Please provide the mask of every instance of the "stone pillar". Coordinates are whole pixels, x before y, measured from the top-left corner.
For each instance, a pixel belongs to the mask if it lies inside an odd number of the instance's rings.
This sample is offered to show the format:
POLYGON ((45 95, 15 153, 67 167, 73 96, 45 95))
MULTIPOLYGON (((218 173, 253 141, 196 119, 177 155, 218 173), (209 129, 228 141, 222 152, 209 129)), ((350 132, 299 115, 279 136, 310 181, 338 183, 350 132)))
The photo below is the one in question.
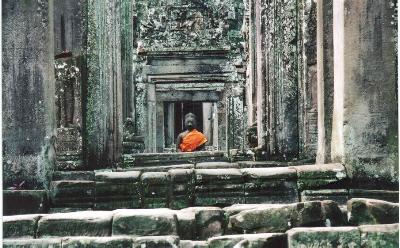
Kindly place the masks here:
POLYGON ((202 102, 203 118, 203 134, 207 137, 208 141, 208 145, 213 145, 212 128, 212 103, 210 102, 204 102, 203 104, 202 102))
POLYGON ((331 157, 334 162, 341 162, 345 165, 353 183, 362 183, 364 187, 390 187, 397 188, 398 174, 398 114, 396 90, 397 91, 396 45, 397 22, 394 18, 396 11, 393 1, 369 0, 333 0, 334 20, 333 18, 334 42, 334 102, 332 130, 331 157))
POLYGON ((298 99, 299 105, 298 117, 299 121, 299 158, 315 158, 317 150, 317 134, 318 130, 317 123, 317 72, 317 49, 316 45, 317 41, 317 3, 313 0, 303 0, 299 12, 298 23, 299 35, 298 39, 299 48, 298 65, 299 95, 298 99))
POLYGON ((257 107, 256 109, 257 113, 256 118, 257 122, 257 126, 258 148, 265 148, 266 140, 266 136, 265 134, 266 130, 265 125, 266 127, 266 113, 265 104, 266 98, 265 89, 266 79, 265 54, 264 39, 265 25, 263 25, 263 16, 262 5, 261 0, 255 0, 255 30, 256 38, 255 36, 256 45, 255 49, 256 59, 256 97, 257 107))
POLYGON ((255 85, 256 69, 255 65, 256 61, 255 46, 255 36, 256 38, 255 29, 255 0, 249 0, 249 22, 248 43, 249 55, 248 60, 246 90, 246 94, 248 109, 248 127, 254 124, 256 120, 255 111, 256 113, 256 107, 254 103, 256 100, 254 95, 255 91, 255 85))
POLYGON ((166 134, 166 144, 170 145, 175 144, 175 103, 173 102, 169 102, 171 103, 167 103, 167 127, 166 134))
POLYGON ((2 0, 2 46, 3 56, 2 78, 3 140, 3 181, 5 188, 25 181, 24 187, 29 189, 36 188, 47 188, 47 184, 54 169, 54 147, 56 131, 55 112, 54 48, 53 23, 53 0, 36 0, 26 1, 2 0))
POLYGON ((318 149, 316 163, 330 163, 330 151, 332 127, 333 97, 333 71, 334 67, 333 62, 333 0, 319 0, 317 3, 317 74, 318 82, 317 86, 318 108, 318 149))
POLYGON ((119 160, 122 146, 122 95, 121 62, 120 5, 118 0, 106 0, 102 1, 94 0, 88 0, 88 36, 87 63, 88 77, 86 103, 84 107, 85 114, 84 123, 85 159, 89 167, 94 168, 111 167, 119 160))

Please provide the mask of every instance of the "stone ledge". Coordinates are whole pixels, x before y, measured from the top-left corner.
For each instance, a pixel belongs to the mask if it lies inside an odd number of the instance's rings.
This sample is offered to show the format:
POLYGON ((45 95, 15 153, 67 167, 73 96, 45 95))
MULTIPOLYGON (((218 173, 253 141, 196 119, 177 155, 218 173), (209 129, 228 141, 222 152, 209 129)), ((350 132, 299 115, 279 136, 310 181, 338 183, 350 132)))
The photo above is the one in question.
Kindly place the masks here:
POLYGON ((31 214, 29 215, 25 215, 3 216, 3 238, 36 238, 36 234, 38 222, 40 218, 46 215, 36 214, 31 214))
POLYGON ((269 248, 286 247, 286 234, 282 233, 265 233, 261 234, 253 234, 233 235, 229 235, 225 236, 215 237, 208 239, 209 248, 232 247, 258 247, 269 248))
POLYGON ((399 222, 399 203, 393 203, 380 200, 363 198, 353 198, 347 202, 348 219, 349 223, 354 225, 377 224, 390 224, 399 222))
POLYGON ((334 247, 360 247, 360 232, 357 227, 311 227, 309 228, 304 227, 300 228, 294 228, 286 232, 288 239, 288 248, 309 247, 332 247, 332 244, 335 244, 334 247))
POLYGON ((112 235, 126 235, 149 236, 172 235, 178 235, 177 218, 175 211, 168 209, 120 209, 113 212, 114 213, 112 225, 112 235))
POLYGON ((47 192, 44 190, 3 190, 3 215, 29 214, 45 213, 48 211, 49 203, 47 192))
POLYGON ((85 211, 81 212, 59 213, 46 215, 41 218, 38 223, 37 232, 38 237, 52 237, 75 236, 110 236, 111 232, 111 226, 113 213, 108 211, 85 211))

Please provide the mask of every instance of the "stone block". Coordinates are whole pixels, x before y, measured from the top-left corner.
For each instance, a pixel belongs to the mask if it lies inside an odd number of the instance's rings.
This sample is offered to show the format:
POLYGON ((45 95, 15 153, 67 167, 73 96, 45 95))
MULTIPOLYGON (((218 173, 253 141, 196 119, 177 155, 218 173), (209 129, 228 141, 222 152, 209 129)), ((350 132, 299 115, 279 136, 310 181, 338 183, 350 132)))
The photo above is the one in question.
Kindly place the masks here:
POLYGON ((209 247, 207 242, 205 241, 200 241, 184 240, 180 240, 179 248, 207 248, 209 247))
POLYGON ((283 166, 287 165, 287 163, 275 161, 239 161, 238 163, 240 168, 260 168, 279 167, 283 167, 283 166))
POLYGON ((191 212, 195 214, 195 225, 196 235, 195 239, 200 240, 204 240, 210 237, 224 235, 224 230, 226 226, 226 222, 223 210, 217 207, 191 207, 181 210, 182 211, 191 212))
POLYGON ((77 247, 82 248, 123 248, 132 247, 134 238, 132 237, 68 237, 62 239, 62 247, 65 248, 75 248, 77 247))
POLYGON ((347 189, 322 189, 320 190, 305 190, 301 192, 301 201, 313 201, 332 200, 336 202, 341 205, 342 205, 346 204, 349 198, 349 193, 347 189))
POLYGON ((62 180, 70 181, 74 180, 79 181, 94 181, 95 179, 95 172, 93 171, 55 171, 52 176, 52 180, 55 181, 64 181, 62 180))
POLYGON ((45 215, 36 214, 32 214, 30 215, 26 215, 4 216, 3 219, 3 238, 36 238, 36 232, 37 224, 40 218, 45 215))
POLYGON ((135 239, 134 243, 133 248, 144 248, 142 247, 151 248, 178 248, 179 246, 179 237, 175 236, 151 236, 147 237, 139 237, 135 239))
POLYGON ((322 200, 321 203, 322 212, 323 216, 323 220, 325 221, 325 226, 329 227, 334 226, 343 226, 347 224, 347 220, 346 215, 344 215, 342 211, 336 202, 329 200, 322 200))
POLYGON ((93 205, 94 201, 95 189, 94 187, 96 182, 92 181, 70 181, 64 180, 66 181, 52 181, 50 184, 50 195, 51 203, 55 206, 73 206, 77 204, 82 205, 89 206, 93 205))
POLYGON ((298 201, 298 196, 296 178, 296 171, 293 169, 285 167, 278 167, 276 168, 253 168, 241 169, 245 180, 245 199, 246 203, 290 203, 298 201))
POLYGON ((3 190, 3 215, 10 215, 27 214, 46 213, 48 209, 49 204, 46 190, 3 190))
POLYGON ((175 235, 177 235, 178 231, 177 217, 175 211, 168 209, 121 209, 119 210, 115 210, 113 219, 112 228, 112 235, 125 235, 148 236, 175 235))
POLYGON ((111 225, 113 213, 108 211, 84 211, 80 212, 62 213, 51 214, 44 216, 39 220, 37 233, 38 237, 52 237, 75 236, 110 236, 111 232, 111 225))
POLYGON ((346 182, 347 176, 345 168, 342 164, 335 163, 331 164, 325 164, 305 165, 289 167, 295 169, 297 173, 297 177, 298 187, 299 190, 316 189, 343 188, 346 182))
POLYGON ((347 202, 348 219, 349 223, 354 225, 377 224, 390 224, 399 222, 399 203, 393 203, 380 200, 361 198, 353 198, 347 202))
POLYGON ((253 209, 264 206, 268 206, 270 204, 237 204, 223 208, 224 212, 225 210, 225 215, 229 217, 236 214, 240 213, 241 211, 253 209))
POLYGON ((95 209, 99 209, 110 210, 121 208, 136 208, 140 207, 140 199, 141 195, 139 183, 140 171, 130 171, 128 172, 96 172, 95 179, 96 177, 95 186, 95 209))
POLYGON ((190 209, 183 209, 176 212, 178 224, 178 235, 181 239, 185 239, 192 240, 196 238, 196 226, 195 211, 191 211, 190 209))
POLYGON ((170 191, 171 183, 170 178, 168 172, 144 172, 141 177, 141 182, 143 193, 142 202, 142 206, 146 208, 160 208, 169 206, 170 191))
POLYGON ((2 247, 5 248, 33 248, 37 247, 44 248, 60 248, 62 247, 62 243, 61 238, 48 238, 44 239, 4 239, 2 243, 2 247))
POLYGON ((215 237, 208 239, 209 248, 222 248, 241 247, 256 248, 260 247, 267 248, 283 248, 287 247, 287 243, 286 234, 280 233, 264 233, 262 234, 254 234, 234 235, 230 235, 215 237))
POLYGON ((57 158, 56 165, 59 170, 83 170, 85 169, 83 161, 81 159, 77 160, 67 159, 69 160, 60 160, 58 156, 57 158))
POLYGON ((288 248, 309 247, 349 247, 356 248, 360 247, 360 232, 357 227, 315 227, 311 228, 294 228, 286 232, 288 239, 288 248))
POLYGON ((67 207, 63 208, 62 207, 58 208, 50 208, 48 213, 50 214, 57 213, 66 213, 73 212, 86 211, 90 211, 94 210, 91 208, 76 208, 70 207, 72 208, 67 207))
POLYGON ((349 192, 349 199, 354 198, 365 198, 382 200, 391 202, 396 203, 400 202, 399 201, 399 191, 379 190, 374 190, 354 189, 350 189, 349 192))
POLYGON ((244 180, 241 173, 239 169, 195 169, 196 179, 195 194, 196 196, 195 201, 195 205, 200 206, 226 206, 240 203, 244 203, 244 180))
POLYGON ((256 208, 242 211, 229 217, 228 230, 231 233, 251 233, 274 232, 283 232, 293 227, 310 226, 324 226, 326 222, 327 215, 330 223, 340 223, 340 220, 335 219, 343 216, 342 215, 335 217, 337 213, 340 209, 327 203, 323 206, 322 202, 316 201, 312 201, 310 202, 288 204, 266 204, 256 208))
POLYGON ((399 224, 387 224, 383 225, 363 225, 358 227, 361 233, 361 247, 366 248, 384 247, 387 248, 395 248, 399 247, 399 224))
POLYGON ((202 162, 200 163, 196 163, 195 168, 198 169, 218 169, 235 168, 240 168, 238 163, 222 162, 202 162))
POLYGON ((181 209, 187 207, 192 206, 195 197, 194 192, 194 188, 195 184, 194 179, 194 169, 172 169, 168 171, 171 180, 171 184, 170 207, 173 209, 181 209))

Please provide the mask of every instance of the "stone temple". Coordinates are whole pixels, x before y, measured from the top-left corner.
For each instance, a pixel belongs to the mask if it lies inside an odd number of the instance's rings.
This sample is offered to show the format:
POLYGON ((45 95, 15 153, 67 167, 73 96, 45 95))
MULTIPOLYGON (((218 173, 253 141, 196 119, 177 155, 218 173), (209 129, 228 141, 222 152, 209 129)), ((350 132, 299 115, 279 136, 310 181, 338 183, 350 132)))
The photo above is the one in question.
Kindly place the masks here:
POLYGON ((3 247, 86 247, 208 248, 364 247, 399 247, 398 60, 398 0, 2 0, 2 85, 3 247), (208 139, 200 152, 177 152, 177 137, 185 128, 185 116, 192 112, 197 118, 197 127, 208 139))

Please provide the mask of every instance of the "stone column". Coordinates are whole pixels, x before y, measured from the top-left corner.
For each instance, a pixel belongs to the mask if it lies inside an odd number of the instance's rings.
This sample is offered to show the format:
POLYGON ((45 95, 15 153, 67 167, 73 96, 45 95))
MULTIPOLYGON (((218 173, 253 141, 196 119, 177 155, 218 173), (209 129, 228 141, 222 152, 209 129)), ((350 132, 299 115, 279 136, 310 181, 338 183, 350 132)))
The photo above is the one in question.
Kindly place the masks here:
POLYGON ((246 99, 248 107, 248 127, 255 123, 256 119, 255 113, 256 111, 256 107, 254 103, 256 100, 254 95, 255 89, 255 84, 256 70, 255 66, 256 62, 255 45, 255 31, 255 0, 249 0, 249 30, 248 35, 249 33, 248 42, 249 54, 248 61, 247 76, 248 78, 246 84, 246 99))
POLYGON ((25 181, 24 188, 47 188, 47 184, 54 169, 54 145, 56 132, 55 111, 54 48, 53 23, 53 0, 36 0, 26 1, 2 0, 2 46, 3 56, 2 78, 3 142, 3 185, 7 187, 25 181))
POLYGON ((118 0, 88 0, 88 36, 87 63, 88 77, 86 103, 84 107, 85 114, 84 123, 85 159, 89 167, 94 168, 111 167, 119 160, 122 146, 122 95, 121 62, 120 5, 118 0))
POLYGON ((166 143, 169 145, 175 144, 175 103, 173 102, 169 102, 171 103, 167 103, 167 122, 166 139, 166 143))
POLYGON ((258 148, 265 148, 266 140, 266 134, 265 136, 266 128, 266 117, 265 109, 266 93, 265 95, 266 79, 265 54, 264 39, 265 25, 263 25, 263 16, 262 5, 261 0, 255 0, 255 36, 256 45, 255 49, 256 59, 256 97, 257 107, 256 109, 257 113, 256 117, 257 125, 258 148))
POLYGON ((206 137, 207 137, 208 141, 208 145, 212 145, 213 144, 212 135, 212 103, 210 102, 204 102, 202 103, 203 117, 203 132, 206 137))
POLYGON ((333 71, 334 67, 333 62, 333 0, 319 0, 317 3, 317 77, 318 82, 317 86, 318 108, 318 146, 316 163, 330 163, 330 151, 332 127, 333 97, 333 71))
POLYGON ((397 29, 396 10, 392 1, 370 0, 333 0, 334 58, 334 101, 332 131, 331 156, 334 162, 342 162, 346 167, 353 183, 363 183, 363 187, 371 187, 376 188, 390 186, 397 189, 398 173, 398 119, 397 98, 396 37, 397 29))

